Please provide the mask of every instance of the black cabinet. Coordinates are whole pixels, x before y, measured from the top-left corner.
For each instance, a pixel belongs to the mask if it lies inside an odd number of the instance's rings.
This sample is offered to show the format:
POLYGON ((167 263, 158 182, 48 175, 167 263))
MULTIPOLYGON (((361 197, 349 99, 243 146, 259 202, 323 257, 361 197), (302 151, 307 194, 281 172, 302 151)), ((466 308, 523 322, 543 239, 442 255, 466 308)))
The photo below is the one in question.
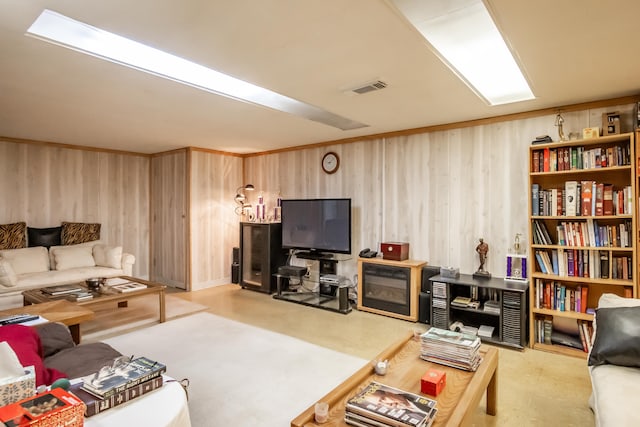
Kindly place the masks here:
POLYGON ((431 284, 431 325, 438 328, 447 329, 457 322, 467 327, 489 329, 493 328, 491 336, 480 336, 483 341, 523 349, 527 344, 527 334, 528 330, 527 321, 528 306, 527 302, 528 286, 527 282, 506 281, 500 278, 494 278, 486 280, 475 279, 470 275, 461 275, 456 278, 449 278, 438 275, 430 278, 431 284), (464 306, 465 298, 476 303, 464 306), (453 303, 459 297, 463 304, 453 303))
POLYGON ((242 222, 240 229, 240 285, 244 288, 269 293, 275 292, 276 282, 274 275, 278 267, 286 263, 286 252, 282 249, 281 236, 281 223, 250 223, 242 222))

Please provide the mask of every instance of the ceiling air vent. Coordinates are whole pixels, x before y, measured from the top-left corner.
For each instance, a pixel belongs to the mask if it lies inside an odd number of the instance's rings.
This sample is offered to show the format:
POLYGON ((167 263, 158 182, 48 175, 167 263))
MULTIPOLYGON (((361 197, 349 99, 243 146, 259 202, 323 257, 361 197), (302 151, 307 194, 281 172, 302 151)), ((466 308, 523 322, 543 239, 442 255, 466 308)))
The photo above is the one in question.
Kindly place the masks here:
POLYGON ((364 94, 373 91, 375 91, 383 89, 387 87, 387 85, 384 81, 376 80, 378 81, 370 82, 368 83, 356 88, 352 89, 351 91, 358 94, 364 94))

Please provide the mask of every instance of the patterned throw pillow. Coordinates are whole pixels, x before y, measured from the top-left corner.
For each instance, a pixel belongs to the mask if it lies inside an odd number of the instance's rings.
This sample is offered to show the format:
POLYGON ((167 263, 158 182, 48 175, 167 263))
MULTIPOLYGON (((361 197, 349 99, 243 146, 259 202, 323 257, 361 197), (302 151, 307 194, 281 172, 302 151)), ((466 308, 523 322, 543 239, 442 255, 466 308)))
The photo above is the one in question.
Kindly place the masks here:
POLYGON ((26 236, 26 222, 18 222, 20 223, 4 224, 0 224, 0 249, 14 249, 27 247, 26 236))
POLYGON ((61 234, 62 245, 70 245, 88 242, 98 240, 100 239, 100 232, 101 224, 97 223, 80 223, 62 222, 62 236, 61 234))

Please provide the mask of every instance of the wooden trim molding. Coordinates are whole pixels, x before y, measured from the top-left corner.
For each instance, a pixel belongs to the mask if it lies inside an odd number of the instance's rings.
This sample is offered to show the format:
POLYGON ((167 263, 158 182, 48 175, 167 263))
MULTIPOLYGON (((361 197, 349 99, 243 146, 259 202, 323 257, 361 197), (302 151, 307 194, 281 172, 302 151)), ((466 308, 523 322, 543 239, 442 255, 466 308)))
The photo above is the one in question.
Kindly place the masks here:
POLYGON ((103 148, 66 144, 46 141, 42 141, 23 139, 0 136, 0 142, 6 142, 24 144, 28 144, 52 147, 96 152, 101 152, 115 154, 136 156, 143 157, 150 157, 153 155, 149 154, 103 148))
POLYGON ((547 115, 556 114, 558 111, 567 112, 606 107, 616 105, 640 102, 640 94, 629 96, 595 101, 541 109, 484 118, 423 127, 383 133, 348 138, 280 149, 244 154, 245 158, 305 149, 314 148, 379 139, 413 135, 432 132, 464 128, 483 125, 494 124, 500 122, 519 120, 547 115))

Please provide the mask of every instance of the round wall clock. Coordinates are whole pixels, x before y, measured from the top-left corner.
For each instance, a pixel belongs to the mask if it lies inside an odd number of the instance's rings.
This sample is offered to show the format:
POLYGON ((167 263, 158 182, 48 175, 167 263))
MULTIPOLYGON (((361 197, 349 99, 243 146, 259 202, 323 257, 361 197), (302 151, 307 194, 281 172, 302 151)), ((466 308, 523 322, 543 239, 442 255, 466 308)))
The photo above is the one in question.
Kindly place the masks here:
POLYGON ((338 170, 340 162, 339 156, 334 152, 327 152, 322 159, 322 168, 325 173, 329 174, 333 174, 338 170))

